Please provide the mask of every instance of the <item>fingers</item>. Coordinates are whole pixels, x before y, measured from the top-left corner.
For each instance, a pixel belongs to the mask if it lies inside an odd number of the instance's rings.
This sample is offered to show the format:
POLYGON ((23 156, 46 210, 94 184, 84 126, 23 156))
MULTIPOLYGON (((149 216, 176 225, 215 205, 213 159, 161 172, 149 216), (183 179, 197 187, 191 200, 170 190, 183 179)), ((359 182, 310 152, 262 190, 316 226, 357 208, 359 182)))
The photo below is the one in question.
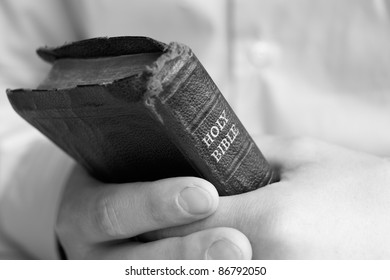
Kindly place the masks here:
POLYGON ((246 237, 240 232, 232 228, 213 228, 193 233, 184 237, 174 237, 147 243, 139 243, 121 244, 110 247, 102 247, 89 253, 86 257, 94 259, 98 258, 113 259, 194 259, 251 259, 252 253, 251 245, 246 237))
POLYGON ((218 209, 210 216, 206 218, 189 224, 157 230, 158 231, 147 232, 138 237, 144 241, 153 241, 171 237, 184 236, 207 229, 219 227, 226 227, 238 229, 251 240, 257 237, 260 229, 272 228, 274 222, 278 219, 276 214, 280 204, 284 199, 280 194, 280 190, 274 191, 276 189, 284 189, 282 185, 274 187, 266 187, 242 194, 233 196, 225 196, 220 198, 218 209))
POLYGON ((218 194, 214 187, 208 182, 199 178, 187 177, 182 177, 161 180, 154 182, 111 185, 104 185, 92 179, 78 180, 70 180, 69 190, 65 193, 63 204, 69 203, 61 208, 58 228, 59 234, 69 234, 69 227, 74 231, 72 235, 83 237, 90 242, 99 242, 133 237, 144 232, 189 223, 206 217, 216 210, 218 203, 218 194))

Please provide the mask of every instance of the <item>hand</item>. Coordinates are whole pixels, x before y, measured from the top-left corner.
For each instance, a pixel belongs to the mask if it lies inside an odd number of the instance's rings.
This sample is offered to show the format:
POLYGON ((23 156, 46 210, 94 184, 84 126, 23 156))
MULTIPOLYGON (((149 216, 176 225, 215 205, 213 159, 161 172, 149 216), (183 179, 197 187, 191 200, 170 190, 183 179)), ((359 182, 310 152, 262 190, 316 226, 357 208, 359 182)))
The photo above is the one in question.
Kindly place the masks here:
POLYGON ((387 160, 374 156, 356 152, 308 139, 288 140, 274 138, 258 141, 258 145, 272 164, 279 166, 281 181, 252 192, 230 197, 221 197, 216 213, 205 219, 190 225, 150 234, 149 238, 186 235, 196 231, 223 226, 236 228, 248 237, 252 245, 254 259, 365 259, 390 258, 390 165, 387 160))
POLYGON ((205 218, 216 210, 218 203, 218 193, 210 183, 201 179, 188 177, 167 179, 154 182, 125 184, 104 184, 92 179, 82 168, 77 167, 71 176, 64 192, 57 223, 57 234, 68 258, 73 259, 205 259, 251 259, 251 248, 248 240, 243 234, 233 228, 214 228, 192 233, 182 237, 169 238, 147 243, 138 242, 134 237, 145 232, 186 224, 205 218))

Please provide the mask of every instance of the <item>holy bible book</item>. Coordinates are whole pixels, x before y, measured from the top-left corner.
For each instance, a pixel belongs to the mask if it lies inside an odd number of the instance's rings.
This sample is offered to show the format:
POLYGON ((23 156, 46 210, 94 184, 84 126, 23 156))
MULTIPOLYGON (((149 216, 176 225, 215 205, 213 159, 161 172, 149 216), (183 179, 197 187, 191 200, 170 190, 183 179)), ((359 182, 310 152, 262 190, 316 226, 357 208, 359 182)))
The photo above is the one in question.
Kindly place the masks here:
POLYGON ((178 176, 198 176, 210 181, 217 189, 220 195, 231 195, 250 191, 266 185, 273 181, 275 176, 266 160, 191 49, 180 43, 165 44, 146 37, 115 37, 111 38, 95 38, 72 43, 56 48, 41 48, 36 51, 42 59, 52 64, 52 68, 43 82, 35 89, 21 89, 7 90, 9 100, 18 114, 44 134, 89 171, 91 175, 104 182, 117 183, 154 180, 178 176))

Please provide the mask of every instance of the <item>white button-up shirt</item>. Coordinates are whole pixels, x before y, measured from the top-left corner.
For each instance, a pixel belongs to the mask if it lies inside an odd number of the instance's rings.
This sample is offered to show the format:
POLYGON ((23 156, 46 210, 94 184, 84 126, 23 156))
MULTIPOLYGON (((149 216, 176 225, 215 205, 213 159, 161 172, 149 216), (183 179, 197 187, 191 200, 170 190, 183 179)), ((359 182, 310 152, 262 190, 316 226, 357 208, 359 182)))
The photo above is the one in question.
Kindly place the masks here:
POLYGON ((5 88, 35 87, 45 76, 50 66, 39 60, 33 51, 38 47, 46 45, 53 46, 89 37, 134 35, 148 36, 164 42, 177 41, 190 45, 250 133, 313 137, 384 156, 390 156, 390 30, 389 5, 387 0, 368 1, 364 0, 175 0, 158 1, 152 0, 68 0, 7 0, 0 3, 0 95, 0 257, 17 257, 56 258, 54 233, 53 229, 61 190, 73 163, 70 158, 16 115, 6 100, 5 88))

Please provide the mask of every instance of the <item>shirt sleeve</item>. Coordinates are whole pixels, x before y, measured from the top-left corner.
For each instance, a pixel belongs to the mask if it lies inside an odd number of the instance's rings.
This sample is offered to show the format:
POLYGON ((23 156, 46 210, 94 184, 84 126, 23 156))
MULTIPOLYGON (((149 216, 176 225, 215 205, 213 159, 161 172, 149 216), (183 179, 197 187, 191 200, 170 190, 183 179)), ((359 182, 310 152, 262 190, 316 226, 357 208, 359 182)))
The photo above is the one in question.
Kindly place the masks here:
POLYGON ((31 258, 52 259, 57 257, 54 235, 54 226, 61 190, 74 163, 71 159, 37 131, 24 122, 12 109, 7 100, 5 92, 6 88, 34 88, 45 76, 50 66, 39 59, 33 50, 45 45, 54 46, 62 44, 66 41, 77 40, 82 37, 83 25, 78 12, 72 8, 72 1, 50 0, 5 0, 0 2, 0 32, 2 39, 0 45, 0 162, 0 258, 31 258))
POLYGON ((56 259, 57 255, 54 230, 61 192, 74 163, 70 158, 36 131, 28 127, 8 131, 7 136, 3 136, 0 145, 0 223, 1 227, 0 242, 0 253, 5 258, 23 258, 56 259))

